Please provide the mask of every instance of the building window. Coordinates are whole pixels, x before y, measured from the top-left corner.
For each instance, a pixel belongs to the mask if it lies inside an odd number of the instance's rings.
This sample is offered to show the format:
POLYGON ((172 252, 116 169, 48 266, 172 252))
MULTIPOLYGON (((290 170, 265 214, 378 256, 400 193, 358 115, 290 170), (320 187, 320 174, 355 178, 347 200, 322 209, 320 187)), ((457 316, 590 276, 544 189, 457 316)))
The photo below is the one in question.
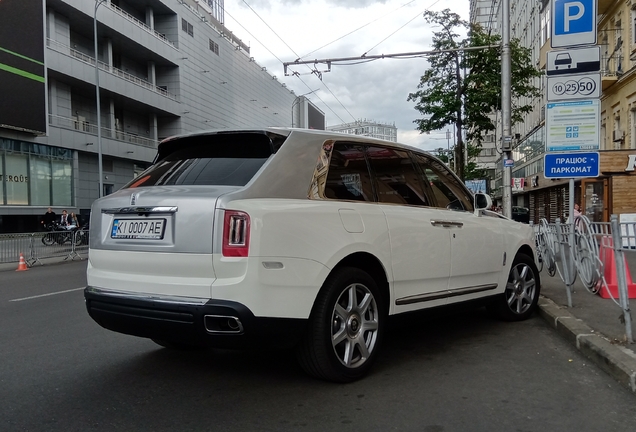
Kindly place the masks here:
POLYGON ((215 53, 217 55, 219 55, 219 45, 211 39, 209 39, 209 49, 215 53))
POLYGON ((0 205, 39 205, 46 206, 53 205, 73 206, 72 187, 73 171, 71 150, 0 138, 0 205))
POLYGON ((636 44, 636 10, 632 9, 631 11, 632 23, 632 33, 633 37, 632 38, 632 42, 636 44))
POLYGON ((188 22, 184 19, 182 17, 182 30, 188 34, 188 35, 193 37, 194 34, 193 25, 188 22))

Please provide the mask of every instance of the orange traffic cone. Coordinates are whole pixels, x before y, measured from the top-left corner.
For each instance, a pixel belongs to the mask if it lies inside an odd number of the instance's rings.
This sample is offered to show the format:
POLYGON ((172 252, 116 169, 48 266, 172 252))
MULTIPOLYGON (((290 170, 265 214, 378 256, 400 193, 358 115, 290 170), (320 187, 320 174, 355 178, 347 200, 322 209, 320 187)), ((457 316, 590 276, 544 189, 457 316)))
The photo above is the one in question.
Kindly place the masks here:
MULTIPOLYGON (((613 247, 613 243, 611 238, 606 238, 601 243, 599 254, 604 264, 604 276, 607 283, 607 289, 601 288, 598 293, 601 297, 606 299, 610 298, 619 299, 618 288, 618 282, 617 271, 615 263, 615 255, 613 247), (611 298, 609 291, 611 292, 611 298)), ((633 282, 627 262, 624 256, 625 261, 626 279, 629 299, 636 298, 636 283, 633 282)), ((602 284, 600 280, 598 284, 602 284)))
POLYGON ((20 253, 19 265, 16 271, 24 271, 28 270, 25 260, 22 253, 20 253))

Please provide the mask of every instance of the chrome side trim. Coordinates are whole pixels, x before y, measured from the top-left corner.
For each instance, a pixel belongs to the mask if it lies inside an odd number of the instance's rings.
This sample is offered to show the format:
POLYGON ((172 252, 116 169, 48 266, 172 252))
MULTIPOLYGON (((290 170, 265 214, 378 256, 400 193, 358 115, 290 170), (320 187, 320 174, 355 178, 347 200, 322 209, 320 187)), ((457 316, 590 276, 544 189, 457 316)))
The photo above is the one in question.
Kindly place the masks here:
POLYGON ((127 214, 150 213, 175 213, 179 210, 177 206, 156 206, 154 207, 124 207, 118 208, 102 209, 101 212, 105 214, 127 214))
POLYGON ((456 227, 463 227, 463 223, 461 222, 442 220, 431 220, 431 225, 435 226, 439 226, 447 228, 456 227))
POLYGON ((129 293, 106 290, 90 286, 87 286, 87 290, 91 293, 108 297, 137 300, 149 300, 154 302, 175 304, 197 306, 205 305, 210 299, 202 298, 183 297, 175 296, 162 296, 140 293, 129 293))
POLYGON ((489 284, 487 285, 483 285, 442 291, 417 295, 396 299, 396 305, 403 305, 436 300, 477 293, 496 289, 498 284, 489 284))

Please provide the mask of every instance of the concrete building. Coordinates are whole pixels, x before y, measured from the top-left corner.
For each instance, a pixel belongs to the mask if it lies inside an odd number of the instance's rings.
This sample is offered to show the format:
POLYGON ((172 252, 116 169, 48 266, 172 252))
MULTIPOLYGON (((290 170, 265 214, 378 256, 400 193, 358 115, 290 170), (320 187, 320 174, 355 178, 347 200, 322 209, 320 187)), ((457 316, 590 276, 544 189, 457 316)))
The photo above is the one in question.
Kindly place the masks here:
MULTIPOLYGON (((217 0, 63 0, 29 1, 7 0, 2 2, 3 13, 0 17, 0 62, 11 68, 0 68, 0 92, 4 95, 0 111, 0 232, 30 232, 39 226, 39 219, 49 206, 59 214, 64 209, 87 216, 93 201, 99 196, 96 73, 96 59, 99 69, 101 144, 104 195, 117 190, 146 168, 153 161, 158 141, 168 136, 204 129, 275 126, 292 126, 293 104, 302 105, 306 110, 310 102, 297 96, 250 56, 250 48, 223 25, 223 0, 217 0), (98 50, 94 50, 94 17, 96 13, 98 50)), ((307 127, 307 115, 296 115, 295 127, 307 127)))
POLYGON ((328 130, 348 134, 367 136, 386 140, 390 141, 397 142, 397 127, 393 124, 379 123, 365 119, 359 121, 330 126, 326 128, 328 130))
MULTIPOLYGON (((479 168, 487 170, 489 177, 489 188, 490 192, 494 186, 494 181, 496 169, 496 164, 501 155, 497 145, 500 139, 500 117, 499 113, 492 113, 490 117, 493 123, 498 128, 493 132, 485 135, 481 144, 481 151, 475 162, 479 168)), ((471 0, 470 5, 470 23, 478 24, 485 30, 493 34, 499 34, 501 25, 501 2, 489 0, 471 0)))

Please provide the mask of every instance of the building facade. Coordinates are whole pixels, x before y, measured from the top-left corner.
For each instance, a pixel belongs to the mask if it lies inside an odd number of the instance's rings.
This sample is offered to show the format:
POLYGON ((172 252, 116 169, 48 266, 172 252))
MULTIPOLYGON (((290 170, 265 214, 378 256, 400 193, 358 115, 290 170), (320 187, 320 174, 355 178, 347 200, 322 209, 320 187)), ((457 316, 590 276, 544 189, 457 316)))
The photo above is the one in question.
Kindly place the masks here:
MULTIPOLYGON (((611 214, 636 214, 636 199, 632 198, 631 188, 636 182, 634 165, 636 155, 636 0, 598 0, 598 42, 601 52, 601 80, 602 84, 600 138, 600 177, 575 180, 575 201, 579 202, 584 213, 593 221, 608 221, 611 214)), ((546 147, 545 112, 546 79, 544 75, 535 82, 535 86, 541 90, 541 97, 531 101, 519 101, 533 105, 533 111, 526 115, 523 122, 513 126, 513 135, 517 137, 513 153, 514 167, 512 171, 512 179, 523 179, 523 188, 513 192, 512 204, 529 207, 531 214, 530 220, 535 222, 544 217, 550 222, 567 217, 567 206, 569 199, 569 179, 545 179, 543 161, 546 147)), ((541 69, 545 70, 548 51, 553 50, 550 46, 551 5, 549 0, 533 1, 510 1, 511 37, 519 39, 523 45, 531 50, 533 62, 541 69)), ((494 197, 501 199, 503 164, 500 157, 496 165, 494 197)), ((471 19, 476 19, 478 7, 484 1, 471 1, 471 19)), ((502 5, 498 2, 489 2, 481 7, 497 4, 502 5)), ((499 17, 502 12, 498 11, 493 14, 499 17)))
MULTIPOLYGON (((636 53, 636 2, 632 0, 598 0, 597 40, 601 53, 601 82, 602 86, 600 132, 600 165, 598 177, 575 180, 575 201, 579 203, 583 212, 593 221, 608 222, 611 214, 623 215, 636 213, 636 200, 631 190, 636 181, 634 162, 636 158, 636 53)), ((513 170, 513 176, 526 178, 523 194, 527 197, 531 211, 531 219, 536 221, 544 217, 552 222, 557 218, 567 217, 567 203, 569 199, 568 179, 546 179, 543 174, 543 157, 546 141, 544 123, 544 109, 540 108, 541 127, 533 129, 533 134, 521 143, 515 154, 515 159, 528 160, 517 171, 513 170)), ((540 12, 541 44, 537 61, 541 69, 545 69, 547 53, 550 49, 550 3, 545 1, 540 12)))
MULTIPOLYGON (((117 190, 146 168, 154 158, 158 141, 172 135, 206 129, 275 126, 292 126, 292 106, 298 97, 251 57, 249 47, 222 24, 224 11, 222 0, 57 0, 33 1, 5 0, 0 18, 0 63, 10 64, 10 69, 0 69, 0 86, 5 102, 0 110, 0 232, 28 232, 36 229, 40 218, 49 206, 59 214, 64 208, 87 217, 92 203, 99 196, 98 155, 102 155, 103 195, 117 190), (97 35, 97 53, 94 47, 94 23, 97 35)), ((306 116, 298 116, 295 127, 307 127, 306 116)))
MULTIPOLYGON (((470 22, 474 24, 478 24, 485 30, 493 34, 500 34, 501 20, 501 1, 492 2, 492 0, 471 0, 470 5, 470 22)), ((501 153, 498 149, 498 136, 500 139, 500 117, 499 113, 491 113, 490 118, 496 128, 494 132, 484 135, 481 145, 480 153, 475 162, 479 168, 487 170, 490 179, 494 179, 496 170, 496 165, 501 153)), ((490 184, 490 191, 495 184, 490 184)))
POLYGON ((367 136, 394 142, 397 142, 397 127, 393 124, 386 124, 365 120, 331 126, 327 126, 327 130, 348 134, 367 136))

